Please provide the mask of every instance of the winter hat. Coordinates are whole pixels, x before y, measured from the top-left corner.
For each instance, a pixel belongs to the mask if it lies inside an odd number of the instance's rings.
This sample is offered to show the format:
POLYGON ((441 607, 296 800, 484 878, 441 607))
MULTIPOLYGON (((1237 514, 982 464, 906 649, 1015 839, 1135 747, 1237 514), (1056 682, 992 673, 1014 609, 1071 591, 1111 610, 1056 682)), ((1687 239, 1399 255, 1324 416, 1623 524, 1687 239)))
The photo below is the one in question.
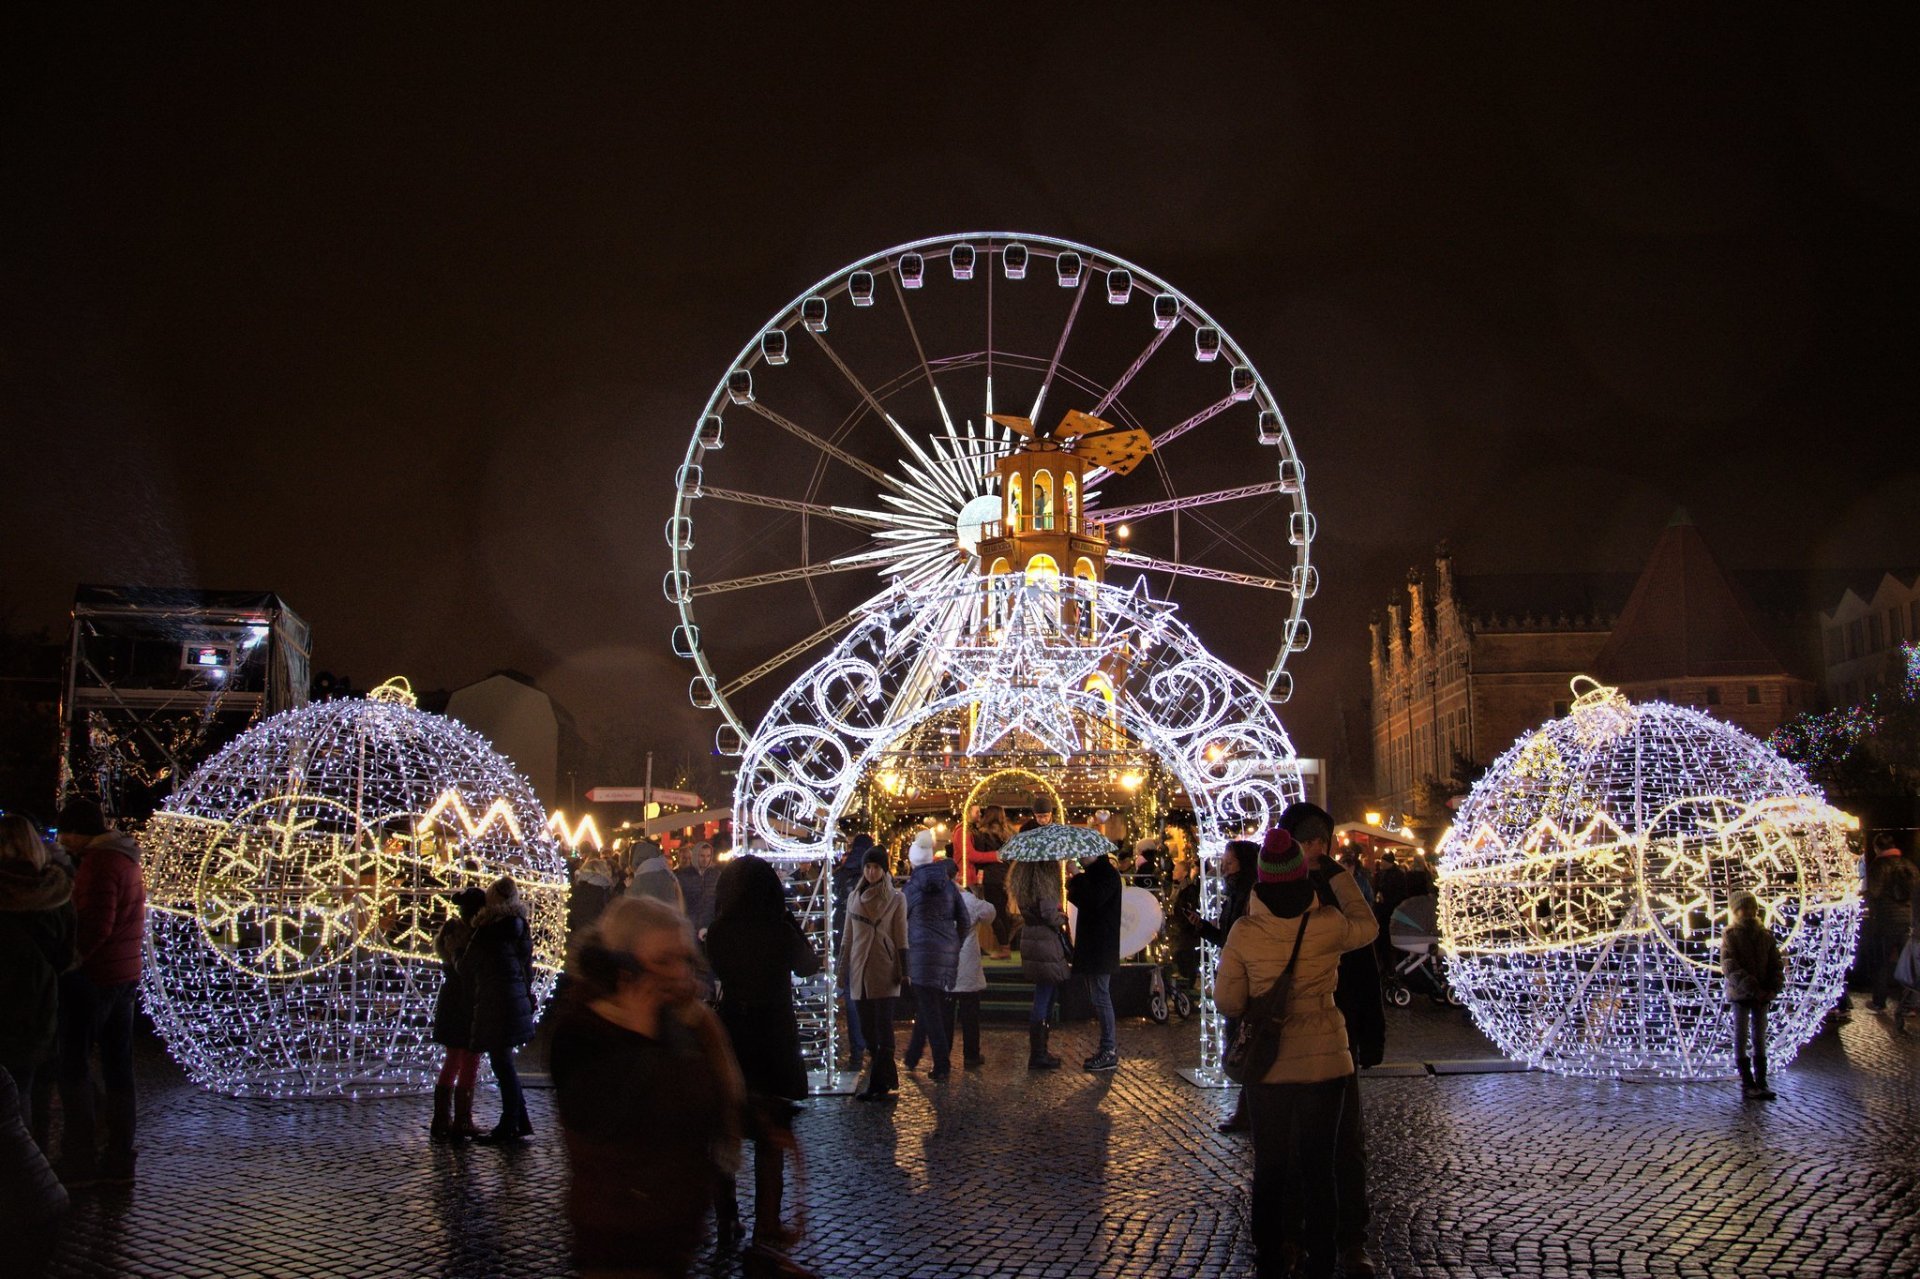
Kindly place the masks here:
POLYGON ((1749 912, 1758 915, 1758 901, 1756 897, 1751 891, 1741 890, 1733 894, 1730 901, 1731 914, 1736 917, 1749 912))
POLYGON ((1268 831, 1262 843, 1257 863, 1257 883, 1276 883, 1303 880, 1307 874, 1305 859, 1289 832, 1277 826, 1268 831))
POLYGON ((934 858, 934 843, 932 830, 922 830, 914 839, 909 851, 909 864, 916 868, 930 864, 934 858))
POLYGON ((1035 814, 1056 812, 1055 805, 1051 797, 1044 794, 1036 798, 1032 806, 1032 810, 1035 814))
POLYGON ((862 865, 876 865, 885 869, 888 864, 888 859, 884 850, 876 845, 870 845, 866 850, 863 856, 862 865))
POLYGON ((871 836, 864 831, 855 835, 849 843, 846 855, 849 864, 863 864, 869 850, 874 847, 874 842, 871 836))

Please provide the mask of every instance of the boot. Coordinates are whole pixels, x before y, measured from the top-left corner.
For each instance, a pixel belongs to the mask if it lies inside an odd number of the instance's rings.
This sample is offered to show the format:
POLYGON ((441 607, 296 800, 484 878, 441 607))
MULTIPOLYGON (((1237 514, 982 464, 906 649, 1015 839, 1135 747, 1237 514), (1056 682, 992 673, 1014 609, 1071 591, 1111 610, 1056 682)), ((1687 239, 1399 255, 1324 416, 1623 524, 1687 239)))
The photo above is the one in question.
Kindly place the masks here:
POLYGON ((1736 1057, 1736 1064, 1741 1081, 1743 1096, 1753 1096, 1755 1089, 1755 1079, 1750 1059, 1744 1056, 1736 1057))
POLYGON ((1755 1064, 1753 1075, 1754 1083, 1752 1094, 1756 1099, 1766 1101, 1776 1099, 1776 1094, 1767 1086, 1766 1075, 1766 1068, 1764 1060, 1758 1060, 1755 1064))
POLYGON ((469 1085, 453 1089, 454 1112, 448 1134, 449 1138, 456 1141, 476 1138, 481 1134, 473 1120, 474 1086, 469 1085))
POLYGON ((452 1115, 453 1095, 453 1086, 441 1084, 434 1088, 434 1109, 430 1129, 430 1140, 437 1142, 444 1142, 450 1137, 453 1123, 452 1115))
POLYGON ((1238 1097, 1234 1111, 1230 1117, 1216 1126, 1216 1131, 1222 1134, 1232 1134, 1250 1131, 1251 1125, 1248 1114, 1245 1091, 1243 1088, 1238 1097))
POLYGON ((1030 1053, 1028 1068, 1032 1070, 1047 1070, 1059 1068, 1062 1064, 1061 1059, 1047 1052, 1051 1028, 1044 1023, 1029 1022, 1030 1053))

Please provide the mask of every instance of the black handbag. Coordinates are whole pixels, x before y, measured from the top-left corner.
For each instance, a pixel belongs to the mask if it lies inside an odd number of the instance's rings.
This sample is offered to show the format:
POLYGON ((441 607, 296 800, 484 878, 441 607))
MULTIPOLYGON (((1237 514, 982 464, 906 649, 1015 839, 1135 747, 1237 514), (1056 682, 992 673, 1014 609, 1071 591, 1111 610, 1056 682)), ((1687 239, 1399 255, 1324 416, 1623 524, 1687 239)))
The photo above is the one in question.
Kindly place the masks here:
POLYGON ((1302 914, 1300 927, 1287 965, 1266 992, 1251 1001, 1239 1020, 1233 1040, 1229 1044, 1223 1060, 1224 1073, 1235 1083, 1259 1083, 1277 1059, 1280 1046, 1281 1032, 1296 965, 1311 912, 1310 908, 1302 914))

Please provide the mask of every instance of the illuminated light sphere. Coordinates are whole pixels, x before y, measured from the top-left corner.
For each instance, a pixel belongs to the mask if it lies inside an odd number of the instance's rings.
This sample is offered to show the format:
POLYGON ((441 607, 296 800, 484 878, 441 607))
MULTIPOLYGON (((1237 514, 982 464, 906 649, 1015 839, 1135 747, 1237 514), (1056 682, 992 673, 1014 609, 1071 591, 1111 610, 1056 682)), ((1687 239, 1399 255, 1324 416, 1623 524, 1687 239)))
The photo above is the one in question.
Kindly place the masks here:
POLYGON ((512 875, 530 909, 538 999, 549 996, 563 951, 567 878, 563 859, 529 783, 484 738, 451 719, 418 710, 401 680, 367 697, 320 702, 271 717, 234 740, 187 779, 141 833, 150 910, 142 1001, 172 1053, 203 1086, 235 1096, 366 1096, 420 1091, 433 1085, 442 1050, 430 1042, 431 1017, 443 975, 432 943, 456 891, 512 875))
POLYGON ((1859 926, 1858 864, 1845 836, 1851 820, 1831 807, 1798 767, 1740 730, 1695 711, 1656 702, 1632 704, 1615 691, 1596 686, 1576 699, 1570 714, 1520 738, 1472 789, 1440 849, 1439 914, 1450 982, 1484 1032, 1511 1058, 1573 1075, 1660 1079, 1725 1078, 1734 1072, 1731 1015, 1719 966, 1719 946, 1734 892, 1752 890, 1784 953, 1786 982, 1769 1016, 1769 1061, 1784 1067, 1811 1038, 1843 989, 1859 926))

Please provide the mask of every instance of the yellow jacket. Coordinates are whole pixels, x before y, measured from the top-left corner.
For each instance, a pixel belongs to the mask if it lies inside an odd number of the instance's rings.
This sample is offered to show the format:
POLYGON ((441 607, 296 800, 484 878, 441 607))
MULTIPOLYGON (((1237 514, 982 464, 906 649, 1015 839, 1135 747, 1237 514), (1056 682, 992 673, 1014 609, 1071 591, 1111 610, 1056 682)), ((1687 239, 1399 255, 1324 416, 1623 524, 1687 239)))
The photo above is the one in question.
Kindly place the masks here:
MULTIPOLYGON (((1379 927, 1351 873, 1334 874, 1331 881, 1338 908, 1314 901, 1309 910, 1284 1018, 1278 1058, 1260 1083, 1308 1083, 1343 1077, 1356 1069, 1348 1045, 1344 1017, 1333 1001, 1341 954, 1374 942, 1379 927)), ((1245 915, 1232 926, 1215 975, 1214 999, 1218 1008, 1228 1017, 1240 1017, 1252 999, 1268 990, 1285 969, 1301 927, 1300 917, 1275 917, 1256 889, 1245 915)))

